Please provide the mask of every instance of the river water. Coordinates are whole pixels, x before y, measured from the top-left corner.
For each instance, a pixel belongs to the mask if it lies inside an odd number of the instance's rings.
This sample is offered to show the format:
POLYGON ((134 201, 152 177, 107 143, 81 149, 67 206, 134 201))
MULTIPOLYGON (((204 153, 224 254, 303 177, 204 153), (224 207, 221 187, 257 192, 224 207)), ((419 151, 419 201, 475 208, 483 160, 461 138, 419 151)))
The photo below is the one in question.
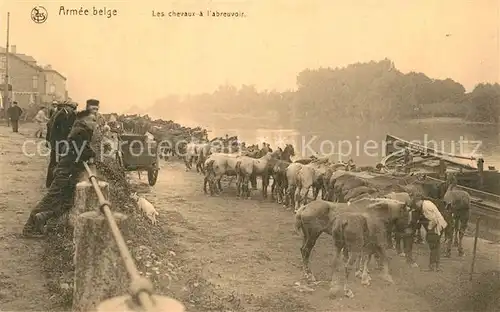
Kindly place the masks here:
POLYGON ((278 146, 283 147, 286 142, 294 145, 297 157, 309 156, 315 153, 323 155, 331 155, 345 161, 351 158, 359 165, 373 165, 385 155, 385 147, 382 142, 387 134, 391 134, 406 140, 410 140, 445 152, 477 157, 481 155, 485 160, 485 168, 492 165, 500 169, 500 126, 474 123, 466 123, 459 119, 453 118, 429 118, 427 119, 415 120, 396 123, 385 123, 366 125, 355 123, 347 120, 340 123, 334 123, 326 129, 319 131, 310 131, 306 129, 282 129, 275 127, 253 129, 247 125, 243 127, 228 127, 222 124, 213 124, 207 127, 210 131, 209 137, 229 135, 230 136, 237 135, 239 139, 249 144, 266 142, 271 144, 272 149, 278 146))

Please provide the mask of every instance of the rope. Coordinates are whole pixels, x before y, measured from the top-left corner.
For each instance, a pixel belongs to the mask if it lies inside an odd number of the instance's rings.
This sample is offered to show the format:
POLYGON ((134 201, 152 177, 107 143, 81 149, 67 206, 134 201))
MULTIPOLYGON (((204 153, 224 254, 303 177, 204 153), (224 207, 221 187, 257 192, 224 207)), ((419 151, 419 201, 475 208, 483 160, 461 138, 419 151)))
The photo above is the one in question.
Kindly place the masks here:
POLYGON ((100 210, 105 216, 110 228, 113 237, 117 245, 119 252, 131 281, 131 287, 132 295, 136 302, 146 311, 153 311, 154 304, 151 297, 152 291, 152 285, 149 280, 141 276, 132 258, 131 254, 112 214, 111 207, 110 208, 111 203, 106 200, 98 184, 97 179, 86 162, 82 162, 89 176, 89 179, 97 195, 100 206, 100 210))

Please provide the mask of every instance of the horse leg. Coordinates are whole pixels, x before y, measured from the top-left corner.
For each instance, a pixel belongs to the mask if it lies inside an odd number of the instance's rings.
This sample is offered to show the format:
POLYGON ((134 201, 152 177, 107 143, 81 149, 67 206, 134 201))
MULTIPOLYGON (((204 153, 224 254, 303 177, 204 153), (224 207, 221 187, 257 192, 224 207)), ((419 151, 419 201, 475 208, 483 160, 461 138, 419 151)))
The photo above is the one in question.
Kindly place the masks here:
MULTIPOLYGON (((204 180, 203 189, 205 194, 207 194, 207 184, 209 184, 209 180, 208 175, 205 175, 204 180)), ((211 194, 212 195, 213 195, 212 192, 212 188, 210 188, 211 194)))
POLYGON ((460 225, 459 217, 457 213, 456 214, 455 212, 453 221, 454 225, 454 234, 453 245, 454 247, 458 247, 458 236, 460 225))
POLYGON ((302 196, 303 200, 303 205, 306 205, 308 202, 308 195, 311 188, 311 186, 309 187, 307 187, 303 197, 302 196))
POLYGON ((350 252, 348 260, 345 264, 344 268, 345 272, 344 289, 344 295, 350 298, 354 297, 354 294, 350 288, 349 289, 348 283, 350 272, 357 267, 357 263, 358 263, 361 257, 361 252, 359 251, 355 251, 357 252, 350 252))
POLYGON ((271 186, 271 198, 274 202, 275 198, 275 191, 277 186, 277 182, 276 175, 271 176, 273 177, 273 182, 271 186))
POLYGON ((394 221, 395 220, 391 220, 386 226, 386 232, 387 248, 390 249, 394 249, 393 238, 394 221))
POLYGON ((453 239, 454 226, 453 222, 450 222, 444 230, 445 242, 445 250, 444 257, 448 257, 447 258, 451 257, 451 254, 453 239))
POLYGON ((294 192, 295 194, 295 186, 293 185, 288 185, 288 187, 285 193, 285 204, 284 202, 285 207, 289 208, 290 207, 295 207, 294 192))
POLYGON ((413 258, 413 251, 414 237, 413 233, 414 233, 411 229, 407 228, 403 234, 402 233, 403 239, 404 252, 406 256, 406 262, 412 267, 418 267, 418 265, 413 258))
POLYGON ((252 187, 253 190, 257 190, 257 178, 256 174, 252 174, 250 178, 251 183, 252 187))
POLYGON ((361 280, 361 284, 367 286, 369 286, 370 285, 371 277, 370 277, 368 268, 370 260, 371 260, 371 253, 368 252, 362 256, 362 268, 360 268, 360 271, 362 271, 357 273, 360 274, 361 280))
POLYGON ((468 210, 466 211, 459 211, 459 219, 460 223, 459 232, 458 253, 460 257, 464 255, 463 242, 463 238, 467 229, 469 218, 469 212, 468 210))
POLYGON ((401 244, 403 237, 403 233, 397 228, 393 228, 395 229, 394 234, 395 237, 396 251, 399 256, 404 257, 407 255, 402 251, 401 244))
POLYGON ((242 185, 242 179, 243 179, 241 174, 237 174, 236 180, 237 192, 237 197, 241 198, 242 189, 241 191, 242 185))
POLYGON ((299 209, 301 201, 300 192, 301 194, 301 187, 297 186, 295 189, 294 196, 295 207, 295 211, 297 211, 299 209))
POLYGON ((377 249, 377 253, 379 256, 379 260, 382 265, 382 273, 381 275, 382 279, 393 285, 394 281, 389 271, 389 264, 385 249, 384 248, 379 246, 377 249))
POLYGON ((424 240, 423 241, 422 228, 423 226, 419 223, 418 222, 418 227, 416 231, 415 232, 415 243, 420 244, 422 244, 424 240))
POLYGON ((185 160, 186 171, 188 171, 192 168, 190 168, 190 163, 191 159, 190 156, 185 156, 184 162, 185 160))
POLYGON ((249 185, 249 176, 245 174, 243 182, 244 193, 246 194, 247 198, 247 199, 251 199, 251 193, 249 185))
POLYGON ((305 276, 307 280, 311 282, 315 282, 316 280, 310 268, 310 258, 311 252, 315 245, 315 244, 321 233, 322 232, 318 230, 312 226, 308 224, 303 226, 303 243, 300 249, 302 257, 303 265, 303 271, 305 276))
POLYGON ((319 188, 313 185, 312 187, 313 189, 313 199, 316 200, 319 194, 319 188))
POLYGON ((269 175, 265 173, 263 173, 262 178, 262 194, 264 199, 268 198, 267 197, 267 190, 269 183, 269 175))
POLYGON ((217 180, 218 192, 219 193, 223 192, 222 191, 222 187, 221 183, 222 175, 221 175, 217 178, 216 182, 217 180))
POLYGON ((334 237, 334 248, 333 253, 332 270, 333 268, 330 290, 330 295, 335 296, 340 292, 339 280, 338 275, 338 268, 341 261, 342 251, 342 250, 344 246, 345 245, 343 241, 339 239, 334 237))

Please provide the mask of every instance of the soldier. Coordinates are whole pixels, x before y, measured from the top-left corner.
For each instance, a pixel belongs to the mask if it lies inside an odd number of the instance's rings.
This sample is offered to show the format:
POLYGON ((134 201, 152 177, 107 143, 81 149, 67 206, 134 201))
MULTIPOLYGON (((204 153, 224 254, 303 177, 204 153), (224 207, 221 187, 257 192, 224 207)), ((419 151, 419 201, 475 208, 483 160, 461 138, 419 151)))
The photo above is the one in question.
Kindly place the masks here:
POLYGON ((77 118, 68 137, 69 147, 68 153, 64 154, 56 167, 54 179, 47 193, 32 211, 23 229, 23 236, 30 238, 41 237, 44 235, 43 230, 46 223, 49 219, 59 217, 71 208, 73 200, 74 193, 80 174, 84 169, 82 162, 85 161, 93 162, 93 158, 95 154, 90 145, 92 137, 97 125, 96 115, 87 110, 75 114, 77 118))
POLYGON ((435 204, 431 201, 418 196, 413 199, 412 207, 416 209, 422 213, 423 217, 421 221, 426 230, 426 240, 430 249, 429 264, 429 271, 439 271, 440 259, 440 240, 441 232, 445 230, 448 224, 435 204))
POLYGON ((48 129, 46 139, 50 149, 50 159, 46 179, 46 187, 50 186, 54 177, 54 168, 59 160, 60 156, 64 154, 68 143, 66 140, 76 119, 76 105, 71 103, 62 103, 58 105, 56 113, 53 115, 48 124, 48 129))

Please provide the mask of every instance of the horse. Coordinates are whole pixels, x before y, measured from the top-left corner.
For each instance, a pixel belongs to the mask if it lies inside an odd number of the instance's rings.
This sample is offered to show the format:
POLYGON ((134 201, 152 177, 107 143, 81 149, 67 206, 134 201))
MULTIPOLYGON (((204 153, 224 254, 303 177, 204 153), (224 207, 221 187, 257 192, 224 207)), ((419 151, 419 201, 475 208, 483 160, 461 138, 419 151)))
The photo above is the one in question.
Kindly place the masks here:
MULTIPOLYGON (((447 210, 451 211, 453 220, 452 224, 453 230, 453 242, 454 246, 458 247, 458 255, 463 257, 464 253, 462 242, 468 223, 470 216, 471 195, 464 190, 456 189, 457 183, 456 175, 450 174, 447 177, 447 189, 445 194, 443 197, 447 210)), ((447 241, 447 249, 446 256, 450 256, 451 252, 451 239, 447 241)))
POLYGON ((264 199, 267 198, 267 190, 269 183, 270 177, 272 173, 272 169, 277 161, 281 156, 280 151, 276 150, 277 151, 267 153, 267 154, 257 159, 253 158, 254 170, 254 176, 260 176, 262 180, 262 194, 264 199))
MULTIPOLYGON (((284 171, 288 165, 292 162, 291 159, 292 156, 295 156, 295 152, 293 147, 291 144, 287 144, 283 150, 278 147, 279 152, 280 156, 279 155, 279 160, 277 160, 275 165, 279 163, 281 164, 277 171, 273 170, 276 168, 275 166, 271 167, 269 173, 272 178, 273 176, 273 183, 271 189, 271 196, 274 201, 274 195, 276 191, 276 187, 278 187, 279 179, 281 179, 281 182, 285 181, 286 176, 284 171), (283 166, 286 164, 285 168, 283 166)), ((281 192, 285 189, 285 185, 280 186, 281 192)), ((279 190, 278 192, 279 196, 279 190)))
POLYGON ((336 179, 333 189, 334 199, 339 202, 345 202, 345 195, 352 189, 363 186, 367 186, 367 181, 357 176, 349 175, 342 175, 336 179))
MULTIPOLYGON (((340 253, 344 247, 350 254, 346 266, 346 282, 344 286, 346 294, 351 293, 347 286, 347 278, 355 260, 364 257, 362 280, 363 284, 369 284, 369 278, 367 268, 371 254, 377 254, 383 265, 383 278, 389 282, 393 282, 389 272, 388 261, 385 253, 387 241, 386 236, 387 223, 396 222, 410 224, 411 218, 409 207, 405 203, 394 201, 388 201, 384 199, 380 199, 367 202, 359 202, 351 204, 343 203, 337 203, 321 200, 313 201, 297 210, 295 217, 295 232, 303 231, 303 242, 301 249, 304 274, 309 281, 316 281, 309 264, 311 252, 317 240, 322 233, 327 233, 333 237, 335 246, 334 251, 334 273, 338 265, 340 253)), ((335 276, 332 280, 332 290, 336 289, 335 276)))
POLYGON ((237 176, 236 169, 236 165, 238 161, 238 155, 232 154, 217 153, 213 153, 206 159, 204 164, 205 172, 204 182, 203 189, 206 195, 207 192, 206 187, 208 183, 210 187, 210 193, 212 196, 216 192, 222 192, 221 180, 224 175, 229 176, 237 176))
POLYGON ((236 163, 235 168, 236 173, 237 177, 237 193, 238 197, 246 196, 249 200, 251 197, 251 192, 249 187, 249 183, 252 176, 254 172, 254 159, 246 156, 239 156, 236 163))
POLYGON ((273 168, 273 186, 274 190, 273 194, 276 193, 277 197, 277 204, 285 203, 284 197, 288 186, 288 182, 286 174, 286 170, 291 162, 283 160, 278 160, 273 168))
POLYGON ((313 190, 313 199, 316 200, 320 191, 322 192, 322 198, 324 193, 326 193, 324 183, 324 177, 329 171, 331 165, 328 158, 323 158, 321 159, 317 159, 306 165, 311 167, 314 169, 315 175, 314 181, 312 186, 313 190))
POLYGON ((203 164, 207 157, 211 152, 211 143, 199 143, 189 142, 186 147, 186 152, 185 159, 186 171, 191 170, 193 161, 195 162, 197 172, 204 173, 203 164))

